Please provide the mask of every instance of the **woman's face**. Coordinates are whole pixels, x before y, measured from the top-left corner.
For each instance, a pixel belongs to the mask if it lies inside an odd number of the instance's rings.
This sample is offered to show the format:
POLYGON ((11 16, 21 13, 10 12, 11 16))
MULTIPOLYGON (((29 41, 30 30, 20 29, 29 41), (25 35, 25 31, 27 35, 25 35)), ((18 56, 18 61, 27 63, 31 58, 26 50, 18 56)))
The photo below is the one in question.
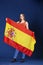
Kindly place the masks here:
POLYGON ((20 14, 20 18, 21 20, 24 19, 24 15, 22 14, 20 14))

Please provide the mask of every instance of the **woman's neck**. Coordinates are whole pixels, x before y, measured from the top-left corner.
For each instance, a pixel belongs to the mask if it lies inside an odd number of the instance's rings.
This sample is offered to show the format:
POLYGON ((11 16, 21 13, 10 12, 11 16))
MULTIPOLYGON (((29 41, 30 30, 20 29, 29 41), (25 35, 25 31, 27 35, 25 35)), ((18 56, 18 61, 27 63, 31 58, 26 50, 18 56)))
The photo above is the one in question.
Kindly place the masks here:
POLYGON ((26 21, 22 19, 21 22, 22 23, 24 23, 26 21))

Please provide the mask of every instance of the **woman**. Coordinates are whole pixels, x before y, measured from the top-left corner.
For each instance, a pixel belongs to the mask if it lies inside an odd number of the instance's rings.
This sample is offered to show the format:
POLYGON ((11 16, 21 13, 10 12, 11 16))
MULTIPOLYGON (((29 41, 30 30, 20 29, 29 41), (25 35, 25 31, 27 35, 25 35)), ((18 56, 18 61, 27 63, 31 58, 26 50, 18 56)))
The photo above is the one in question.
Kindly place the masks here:
MULTIPOLYGON (((23 26, 27 29, 29 29, 28 24, 28 23, 25 19, 25 18, 24 14, 20 14, 20 19, 17 23, 22 25, 23 26)), ((16 59, 19 52, 20 51, 16 49, 15 52, 14 56, 12 60, 12 62, 16 62, 16 59)), ((22 52, 22 57, 21 62, 24 62, 25 58, 25 54, 23 53, 22 52)))

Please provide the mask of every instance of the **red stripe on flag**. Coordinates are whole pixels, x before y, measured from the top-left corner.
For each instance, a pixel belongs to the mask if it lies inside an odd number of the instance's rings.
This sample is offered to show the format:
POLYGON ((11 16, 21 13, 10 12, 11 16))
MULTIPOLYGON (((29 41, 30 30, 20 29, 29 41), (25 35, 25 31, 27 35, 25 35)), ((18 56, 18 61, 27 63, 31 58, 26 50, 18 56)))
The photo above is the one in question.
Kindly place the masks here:
POLYGON ((29 56, 33 55, 32 54, 32 51, 22 46, 18 43, 15 42, 11 40, 5 36, 4 37, 4 42, 13 47, 17 49, 21 52, 29 56))
POLYGON ((9 18, 6 18, 6 22, 13 26, 14 27, 18 29, 27 34, 31 36, 35 39, 34 32, 33 32, 30 30, 28 30, 21 25, 17 23, 9 18))

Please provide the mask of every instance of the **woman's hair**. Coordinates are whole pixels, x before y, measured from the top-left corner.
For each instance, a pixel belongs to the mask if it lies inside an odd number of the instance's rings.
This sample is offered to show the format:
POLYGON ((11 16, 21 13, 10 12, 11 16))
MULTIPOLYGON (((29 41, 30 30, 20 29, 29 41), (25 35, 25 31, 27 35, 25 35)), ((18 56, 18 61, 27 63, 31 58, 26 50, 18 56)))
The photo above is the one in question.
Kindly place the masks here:
MULTIPOLYGON (((24 18, 24 21, 25 19, 26 21, 25 16, 22 12, 20 15, 22 14, 24 18)), ((19 18, 20 23, 21 21, 21 19, 19 18)))

